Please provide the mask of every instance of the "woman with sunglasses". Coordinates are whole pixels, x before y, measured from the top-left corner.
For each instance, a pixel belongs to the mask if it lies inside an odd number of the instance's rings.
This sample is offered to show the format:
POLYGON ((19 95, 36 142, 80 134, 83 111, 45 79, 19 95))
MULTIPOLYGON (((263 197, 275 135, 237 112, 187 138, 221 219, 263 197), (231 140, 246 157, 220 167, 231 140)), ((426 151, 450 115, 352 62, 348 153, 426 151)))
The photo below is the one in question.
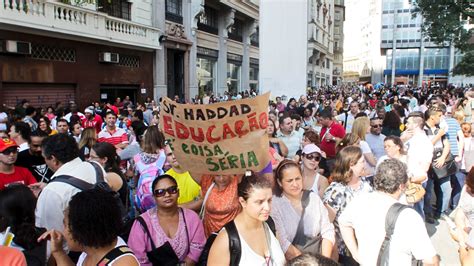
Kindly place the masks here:
POLYGON ((284 160, 279 165, 275 172, 275 176, 277 184, 273 198, 271 216, 274 220, 279 237, 280 244, 287 259, 290 260, 304 253, 309 253, 314 254, 319 253, 327 257, 331 257, 332 252, 335 241, 334 228, 329 219, 328 212, 317 193, 309 192, 303 190, 303 178, 298 164, 291 160, 284 160), (295 240, 305 238, 305 244, 295 240), (312 242, 314 245, 305 245, 312 242), (302 226, 299 224, 302 218, 302 226))
POLYGON ((304 189, 317 193, 322 199, 324 192, 329 185, 327 178, 323 176, 319 173, 319 164, 322 158, 321 151, 316 145, 311 143, 305 146, 302 151, 302 172, 304 189))
POLYGON ((178 207, 178 202, 179 192, 176 180, 172 177, 165 174, 157 177, 152 183, 153 193, 156 203, 156 207, 150 209, 141 215, 134 223, 131 230, 128 242, 129 247, 134 252, 141 266, 154 265, 156 257, 169 262, 173 259, 176 259, 178 263, 186 263, 186 265, 194 265, 198 260, 206 241, 204 234, 203 226, 198 216, 194 211, 178 207), (154 253, 155 257, 149 254, 154 253))

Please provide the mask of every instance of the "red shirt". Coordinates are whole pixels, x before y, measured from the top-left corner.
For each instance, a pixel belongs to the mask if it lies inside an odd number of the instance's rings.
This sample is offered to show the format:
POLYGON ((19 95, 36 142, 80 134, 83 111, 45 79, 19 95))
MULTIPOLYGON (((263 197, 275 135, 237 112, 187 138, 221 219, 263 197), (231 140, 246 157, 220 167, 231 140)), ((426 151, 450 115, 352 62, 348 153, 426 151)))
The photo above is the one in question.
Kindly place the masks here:
MULTIPOLYGON (((320 133, 321 142, 320 147, 320 149, 325 152, 328 158, 334 158, 336 155, 336 142, 331 140, 332 141, 326 141, 325 136, 326 132, 328 129, 328 127, 323 127, 320 133)), ((339 138, 343 138, 345 135, 345 131, 342 125, 333 121, 331 125, 329 127, 329 133, 333 136, 339 138)))
POLYGON ((0 173, 0 190, 4 189, 7 186, 11 184, 18 183, 26 185, 30 185, 36 183, 37 183, 37 181, 28 169, 22 167, 16 166, 14 166, 14 172, 10 174, 0 173))
POLYGON ((98 115, 96 114, 93 120, 92 121, 87 119, 82 122, 83 129, 84 128, 95 128, 97 134, 102 130, 101 127, 103 122, 102 118, 98 115))
POLYGON ((98 142, 107 142, 115 146, 115 145, 119 144, 124 143, 128 144, 128 137, 124 129, 118 128, 116 128, 113 132, 109 132, 106 126, 98 135, 98 142))

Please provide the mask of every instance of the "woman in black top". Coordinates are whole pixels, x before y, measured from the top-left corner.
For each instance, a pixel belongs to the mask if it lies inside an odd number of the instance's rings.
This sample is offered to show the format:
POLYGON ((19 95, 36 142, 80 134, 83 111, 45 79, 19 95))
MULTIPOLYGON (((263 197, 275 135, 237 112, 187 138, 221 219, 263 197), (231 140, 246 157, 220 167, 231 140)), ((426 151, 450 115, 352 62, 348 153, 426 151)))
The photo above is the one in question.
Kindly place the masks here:
POLYGON ((94 161, 99 163, 105 170, 107 174, 106 174, 105 178, 112 189, 120 194, 120 198, 125 207, 127 205, 128 191, 128 186, 123 174, 120 169, 119 165, 120 161, 115 148, 112 144, 105 142, 99 142, 92 146, 92 148, 90 152, 89 161, 94 161))

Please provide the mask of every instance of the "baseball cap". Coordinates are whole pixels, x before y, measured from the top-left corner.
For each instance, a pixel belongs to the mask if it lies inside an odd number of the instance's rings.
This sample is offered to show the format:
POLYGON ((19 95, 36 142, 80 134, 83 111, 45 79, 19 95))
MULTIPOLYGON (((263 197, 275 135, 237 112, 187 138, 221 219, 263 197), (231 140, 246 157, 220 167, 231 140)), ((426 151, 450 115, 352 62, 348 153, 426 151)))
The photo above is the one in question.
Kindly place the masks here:
POLYGON ((0 152, 2 152, 11 147, 18 147, 18 146, 15 141, 8 138, 4 138, 0 140, 0 152))
POLYGON ((314 144, 308 144, 305 146, 304 147, 302 151, 303 154, 309 154, 317 152, 317 153, 321 154, 321 151, 319 147, 318 147, 314 144))
POLYGON ((84 110, 84 114, 85 113, 95 114, 94 113, 93 107, 90 106, 88 107, 84 110))

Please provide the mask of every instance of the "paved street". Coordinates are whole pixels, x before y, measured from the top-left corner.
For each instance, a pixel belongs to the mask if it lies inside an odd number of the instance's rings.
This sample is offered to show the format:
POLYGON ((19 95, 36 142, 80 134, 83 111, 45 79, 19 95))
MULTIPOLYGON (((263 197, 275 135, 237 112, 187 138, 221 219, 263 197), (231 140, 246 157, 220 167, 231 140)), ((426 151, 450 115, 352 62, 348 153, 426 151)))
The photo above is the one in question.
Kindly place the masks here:
POLYGON ((441 265, 448 266, 460 265, 458 254, 458 246, 456 242, 452 240, 449 234, 449 229, 447 224, 444 220, 440 219, 436 224, 426 224, 429 234, 436 250, 441 258, 441 265))

